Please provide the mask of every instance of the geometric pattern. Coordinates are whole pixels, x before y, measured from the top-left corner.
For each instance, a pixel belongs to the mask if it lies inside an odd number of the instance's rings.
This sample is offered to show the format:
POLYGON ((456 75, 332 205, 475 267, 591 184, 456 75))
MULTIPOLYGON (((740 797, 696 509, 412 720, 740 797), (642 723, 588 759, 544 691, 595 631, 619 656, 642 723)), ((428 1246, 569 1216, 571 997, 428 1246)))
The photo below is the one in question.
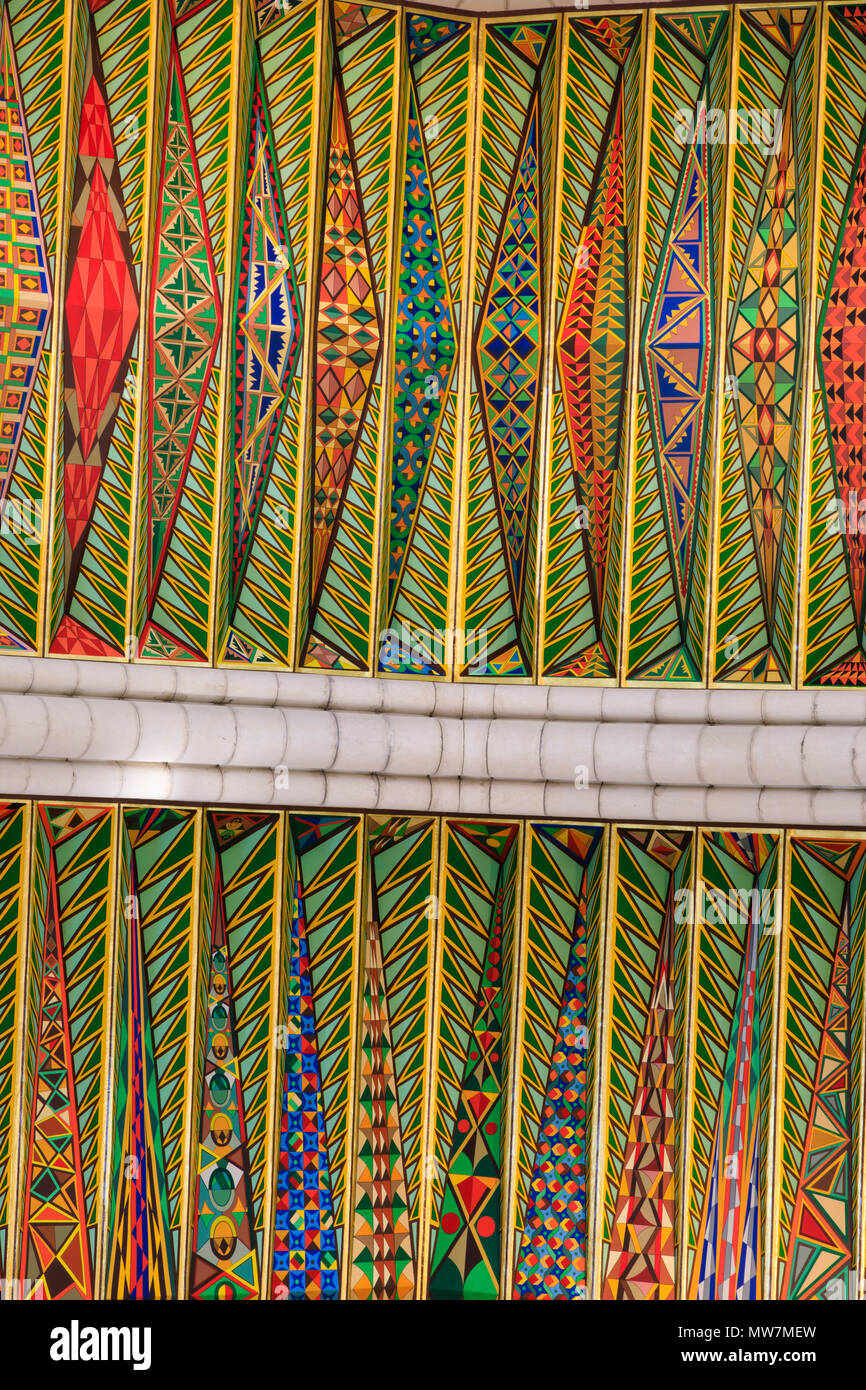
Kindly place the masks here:
POLYGON ((661 16, 653 26, 654 44, 649 77, 649 120, 642 261, 638 280, 641 320, 630 511, 632 555, 625 674, 632 679, 679 682, 701 680, 704 647, 714 379, 717 339, 716 279, 721 250, 725 147, 706 130, 708 109, 726 108, 729 31, 728 14, 715 10, 693 19, 661 16), (693 122, 694 138, 683 135, 684 116, 693 122))
MULTIPOLYGON (((154 1073, 152 1029, 144 993, 142 949, 137 915, 132 919, 122 997, 121 1056, 123 1071, 118 1080, 118 1092, 123 1098, 122 1127, 118 1127, 114 1160, 118 1188, 115 1208, 113 1254, 108 1291, 112 1297, 126 1296, 137 1299, 172 1296, 175 1285, 168 1235, 168 1215, 165 1202, 165 1167, 154 1073)), ((135 878, 129 880, 133 898, 137 897, 135 878)))
POLYGON ((309 669, 368 671, 371 665, 377 588, 376 538, 381 514, 385 511, 387 487, 379 482, 385 448, 394 426, 384 398, 385 326, 391 277, 396 146, 400 126, 396 104, 401 17, 395 11, 331 2, 335 31, 335 48, 326 88, 327 133, 322 148, 323 181, 318 227, 318 269, 314 286, 315 345, 311 367, 312 418, 299 611, 299 665, 309 669))
POLYGON ((692 856, 691 835, 684 831, 618 831, 615 870, 615 934, 613 946, 613 1010, 619 1024, 610 1037, 602 1263, 602 1298, 624 1300, 670 1300, 677 1295, 677 1134, 682 1107, 683 1075, 682 1036, 685 1024, 684 970, 688 924, 679 925, 676 894, 690 881, 692 856))
POLYGON ((442 407, 442 386, 447 394, 456 348, 447 285, 441 272, 442 258, 425 163, 422 132, 413 91, 409 100, 403 236, 404 240, 397 318, 396 371, 409 380, 395 402, 394 474, 392 482, 389 547, 389 604, 399 579, 424 484, 429 452, 435 444, 437 419, 442 407), (435 390, 425 391, 431 377, 435 390))
POLYGON ((146 0, 91 5, 81 23, 56 0, 16 0, 0 15, 1 125, 14 152, 1 155, 8 260, 0 335, 0 649, 72 656, 344 670, 467 679, 853 684, 866 680, 866 529, 849 521, 866 503, 858 461, 859 322, 866 31, 860 6, 831 6, 827 60, 812 9, 699 11, 694 15, 585 14, 533 19, 434 16, 337 0, 234 7, 226 0, 161 1, 157 36, 146 0), (683 139, 678 121, 776 113, 770 137, 683 139), (798 521, 802 459, 809 458, 806 629, 798 640, 798 521), (807 170, 821 173, 815 208, 807 170))
POLYGON ((741 433, 758 445, 745 462, 762 577, 767 594, 772 589, 778 561, 783 485, 792 457, 793 390, 796 373, 796 340, 790 336, 790 321, 797 309, 797 247, 795 226, 792 215, 794 196, 791 176, 792 142, 791 98, 783 113, 781 151, 770 164, 768 182, 773 197, 766 196, 765 211, 756 231, 766 244, 761 278, 749 277, 742 286, 731 346, 741 391, 741 433))
MULTIPOLYGON (((585 1150, 582 1141, 585 1076, 577 1042, 585 1015, 585 1003, 580 986, 580 959, 585 945, 576 942, 572 950, 545 1104, 541 1119, 543 1138, 539 1142, 533 1186, 536 1192, 531 1224, 539 1234, 546 1253, 541 1259, 536 1251, 527 1252, 527 1263, 533 1270, 528 1276, 519 1268, 516 1283, 518 1298, 523 1283, 530 1289, 536 1284, 536 1296, 568 1299, 585 1279, 585 1150), (551 1223, 547 1213, 554 1213, 551 1223)), ((523 1243, 528 1244, 532 1237, 526 1231, 523 1243)))
MULTIPOLYGON (((215 269, 179 54, 173 41, 170 56, 169 89, 166 113, 149 322, 149 357, 153 377, 148 403, 149 478, 148 483, 147 607, 152 608, 165 565, 219 343, 221 320, 215 269)), ((142 654, 156 655, 159 648, 158 633, 151 628, 139 639, 142 654)), ((172 649, 176 657, 191 654, 175 642, 172 649)))
POLYGON ((235 461, 231 476, 232 556, 232 600, 236 599, 244 573, 247 556, 265 494, 274 444, 287 402, 286 385, 293 374, 300 350, 301 326, 296 277, 291 252, 284 230, 285 215, 261 73, 257 70, 252 95, 237 298, 234 424, 235 461))
POLYGON ((866 543, 863 519, 866 503, 862 458, 864 431, 861 403, 866 369, 866 340, 862 320, 866 280, 863 233, 866 228, 866 158, 863 147, 866 113, 863 82, 866 71, 866 33, 861 6, 832 6, 829 11, 829 41, 835 58, 828 63, 824 107, 820 115, 823 167, 816 240, 818 315, 815 350, 818 380, 812 403, 812 464, 809 507, 806 650, 803 677, 806 684, 859 685, 866 683, 866 649, 864 645, 864 590, 866 586, 866 543), (842 524, 830 525, 835 516, 842 524))
POLYGON ((202 858, 198 1017, 201 1021, 196 1055, 204 1060, 195 1082, 202 1098, 189 1293, 195 1299, 241 1299, 259 1297, 271 1101, 273 1096, 273 972, 279 914, 278 881, 281 829, 278 816, 226 811, 207 815, 202 858))
POLYGON ((359 1080, 359 1129, 355 1208, 354 1293, 362 1298, 368 1288, 370 1297, 380 1300, 411 1298, 414 1288, 414 1260, 409 1222, 390 1023, 383 986, 384 971, 379 926, 373 919, 367 923, 359 1080))
MULTIPOLYGON (((315 254, 311 209, 317 200, 316 169, 319 119, 317 113, 317 76, 324 38, 321 4, 260 6, 252 24, 252 5, 236 5, 224 0, 225 20, 213 9, 203 12, 207 36, 222 35, 226 95, 238 80, 240 105, 254 116, 254 87, 258 90, 264 116, 266 160, 260 174, 280 194, 273 210, 294 281, 300 338, 293 371, 280 386, 265 472, 259 476, 258 508, 242 548, 243 572, 236 571, 238 518, 233 509, 237 492, 234 468, 222 454, 216 438, 214 466, 221 479, 219 550, 214 601, 217 612, 215 656, 219 663, 287 666, 295 660, 297 586, 302 557, 297 537, 309 446, 308 389, 303 376, 310 339, 308 289, 311 261, 315 254)), ((236 169, 230 133, 232 123, 228 110, 208 133, 208 150, 218 136, 225 139, 225 174, 211 184, 214 194, 211 217, 223 218, 231 205, 223 190, 238 181, 234 218, 240 245, 226 246, 226 277, 245 274, 250 192, 246 169, 236 169)), ((219 428, 238 430, 238 341, 236 336, 230 368, 236 390, 226 394, 224 424, 222 400, 215 407, 214 422, 219 428)), ((237 311, 244 305, 230 292, 237 311)))
MULTIPOLYGON (((800 646, 807 684, 866 685, 866 541, 859 525, 828 530, 827 515, 864 506, 866 9, 853 5, 828 10, 829 61, 811 9, 459 21, 328 0, 304 7, 176 0, 72 6, 16 0, 0 15, 0 501, 55 501, 36 544, 0 541, 1 646, 71 655, 207 660, 361 670, 579 680, 614 680, 622 640, 630 679, 733 682, 789 684, 800 646), (675 114, 707 107, 778 112, 773 144, 677 140, 675 114), (808 457, 809 581, 802 643, 796 613, 798 506, 808 457), (454 621, 485 635, 483 661, 435 643, 454 621), (393 660, 372 637, 410 623, 411 651, 393 660), (235 310, 229 362, 220 359, 224 297, 235 310)), ((187 812, 54 806, 3 812, 2 883, 21 867, 4 838, 12 819, 32 832, 26 944, 17 952, 7 913, 21 909, 22 884, 1 895, 0 1256, 52 1297, 92 1289, 99 1271, 116 1292, 259 1296, 273 1213, 271 1118, 293 1091, 273 1067, 273 1027, 289 1030, 316 1151, 319 1236, 304 1248, 304 1298, 324 1272, 342 1295, 381 1299, 450 1294, 581 1297, 597 1239, 606 1293, 756 1298, 772 1265, 785 1298, 850 1293, 864 1245, 855 1140, 861 1129, 863 906, 859 839, 794 837, 791 939, 764 934, 763 905, 698 919, 687 999, 683 934, 668 901, 688 879, 687 831, 623 831, 615 841, 615 931, 608 972, 600 966, 602 850, 586 828, 524 822, 506 850, 470 821, 187 812), (777 1101, 770 1097, 776 987, 786 990, 777 1101), (594 1035, 600 975, 617 1005, 610 1038, 594 1035), (298 1000, 298 1028, 278 1016, 282 998, 298 1000), (584 1099, 600 1084, 605 1110, 595 1119, 584 1099), (671 1226, 684 1234, 671 1275, 671 1226), (331 1268, 314 1268, 325 1233, 331 1268)), ((772 835, 700 832, 700 874, 725 895, 769 891, 779 875, 772 835)))
POLYGON ((399 650, 384 637, 379 639, 379 671, 442 675, 450 663, 450 651, 436 650, 432 638, 448 626, 456 462, 456 412, 458 408, 455 374, 466 234, 460 198, 454 195, 468 177, 469 69, 471 30, 469 24, 419 15, 408 15, 406 36, 410 77, 394 352, 393 437, 387 543, 388 573, 381 624, 386 633, 401 620, 399 650))
POLYGON ((777 837, 711 831, 701 836, 700 861, 704 897, 699 922, 695 1000, 695 1069, 691 1102, 693 1136, 686 1200, 689 1239, 685 1255, 687 1296, 699 1300, 739 1300, 759 1297, 764 1240, 766 1151, 768 1142, 775 954, 775 890, 778 872, 777 837))
POLYGON ((189 1216, 181 1211, 189 1141, 186 1128, 186 1083, 189 1054, 189 1021, 198 813, 181 809, 124 809, 123 813, 119 907, 117 1034, 115 1046, 115 1091, 107 1293, 112 1298, 172 1298, 177 1296, 179 1233, 189 1216))
POLYGON ((0 28, 0 239, 4 249, 0 271, 0 506, 5 502, 49 326, 53 297, 31 148, 24 120, 20 87, 8 14, 4 8, 0 28))
POLYGON ((430 1299, 494 1300, 499 1294, 501 1246, 502 1129, 504 1121, 508 1035, 513 949, 511 940, 517 827, 509 824, 449 822, 446 860, 444 946, 439 1046, 442 1063, 448 1042, 450 1083, 439 1075, 439 1123, 447 1105, 447 1139, 433 1224, 428 1292, 430 1299), (462 994, 461 1031, 455 1038, 450 1020, 455 1010, 448 1000, 450 990, 462 994), (449 952, 451 937, 464 940, 463 960, 449 952), (452 984, 448 977, 462 966, 468 975, 452 984), (460 920, 471 911, 472 919, 460 920))
POLYGON ((51 447, 63 464, 54 471, 47 642, 52 655, 124 658, 134 650, 130 604, 133 569, 145 556, 133 554, 137 472, 141 472, 146 410, 141 394, 148 335, 135 350, 145 267, 142 259, 151 231, 144 218, 150 207, 148 136, 152 126, 150 67, 152 22, 147 0, 129 0, 122 25, 115 21, 112 5, 94 6, 80 33, 70 17, 65 46, 71 66, 67 105, 70 126, 66 132, 68 183, 58 224, 58 242, 66 251, 62 297, 62 336, 56 347, 62 354, 57 398, 51 421, 51 447))
POLYGON ((851 1069, 849 998, 849 921, 847 911, 840 924, 828 996, 828 1004, 819 1050, 802 1163, 791 1222, 791 1235, 781 1297, 800 1299, 814 1296, 827 1280, 846 1268, 854 1258, 852 1223, 852 1194, 851 1069))
POLYGON ((167 41, 167 77, 154 162, 162 177, 153 204, 154 247, 148 258, 147 313, 147 368, 152 381, 144 408, 145 430, 136 477, 135 576, 130 632, 136 634, 135 654, 145 661, 205 661, 210 657, 218 579, 221 467, 229 468, 230 451, 224 447, 224 418, 231 406, 222 353, 222 301, 227 275, 227 225, 234 199, 226 196, 235 168, 232 104, 238 9, 228 0, 210 0, 203 5, 172 6, 175 22, 167 41))
POLYGON ((563 171, 559 199, 558 245, 554 253, 558 320, 550 423, 547 550, 544 579, 542 675, 608 679, 616 675, 619 643, 622 509, 625 480, 625 430, 631 306, 638 135, 637 91, 642 51, 641 21, 631 16, 621 19, 582 17, 568 20, 564 37, 563 171))
MULTIPOLYGON (((866 334, 862 322, 862 311, 866 296, 866 254, 864 250, 863 222, 866 217, 866 153, 862 154, 854 177, 847 218, 842 231, 834 274, 822 314, 820 367, 826 402, 827 426, 832 443, 838 497, 846 512, 853 507, 855 511, 866 494, 863 473, 864 426, 857 404, 866 362, 866 334)), ((858 626, 862 625, 866 579, 866 540, 857 527, 845 529, 849 583, 858 626)))
POLYGON ((58 945, 58 925, 53 913, 54 904, 50 902, 42 948, 42 983, 38 1029, 38 1047, 24 1211, 24 1274, 38 1271, 36 1297, 47 1295, 56 1298, 73 1293, 85 1299, 93 1296, 92 1270, 84 1220, 80 1176, 76 1160, 79 1145, 78 1122, 73 1096, 70 1051, 65 1022, 65 971, 58 945))
MULTIPOLYGON (((621 110, 617 107, 616 120, 604 152, 597 193, 600 205, 597 221, 588 221, 577 255, 557 341, 558 360, 575 464, 575 494, 589 510, 590 522, 586 530, 591 580, 597 614, 603 605, 610 541, 611 512, 614 477, 609 466, 617 437, 621 438, 622 408, 625 387, 627 331, 627 288, 625 272, 625 228, 623 223, 621 110)), ((607 669, 612 663, 602 647, 597 656, 607 669)))
POLYGON ((523 1028, 524 1086, 519 1103, 520 1127, 529 1129, 532 1142, 525 1152, 534 1152, 514 1282, 514 1298, 563 1300, 586 1297, 587 1207, 587 1058, 590 1051, 589 978, 596 984, 603 832, 597 828, 540 824, 531 826, 528 935, 526 952, 527 992, 523 1028), (546 1080, 539 1086, 544 1063, 549 1069, 546 1080), (556 1030, 551 1027, 558 995, 556 1030))
POLYGON ((810 167, 812 149, 814 12, 805 10, 798 16, 786 11, 778 24, 776 12, 739 15, 736 22, 741 51, 736 110, 776 112, 772 131, 767 123, 763 141, 739 139, 730 154, 735 168, 726 370, 727 388, 723 399, 718 540, 719 568, 715 580, 716 625, 712 654, 716 679, 787 684, 791 679, 796 570, 796 529, 803 414, 800 397, 803 358, 804 296, 809 272, 808 225, 811 192, 799 172, 810 167))
POLYGON ((419 1207, 423 1174, 421 1154, 425 1116, 431 950, 431 897, 436 823, 430 819, 396 818, 368 822, 369 884, 364 987, 362 997, 352 1268, 349 1295, 352 1299, 401 1300, 415 1298, 418 1282, 419 1207))
POLYGON ((625 1151, 620 1187, 612 1223, 612 1234, 605 1277, 605 1297, 672 1298, 675 1276, 674 1235, 675 1229, 673 1148, 674 1142, 674 1048, 669 1023, 673 965, 673 914, 667 913, 664 922, 625 1151))
POLYGON ((550 196, 549 133, 554 86, 553 23, 533 25, 492 24, 485 30, 483 99, 480 120, 481 158, 486 171, 478 209, 474 275, 476 294, 472 340, 467 531, 464 565, 464 628, 483 633, 484 643, 480 652, 458 652, 462 676, 530 675, 533 667, 539 432, 540 424, 544 304, 542 266, 547 250, 546 198, 550 196))
POLYGON ((862 1047, 864 887, 866 847, 861 841, 828 835, 826 839, 793 837, 792 841, 790 918, 780 1091, 782 1128, 779 1297, 787 1300, 855 1298, 860 1201, 856 1157, 860 1102, 859 1061, 862 1047))
MULTIPOLYGON (((12 1272, 8 1266, 9 1252, 10 1187, 14 1169, 12 1159, 14 1098, 20 1073, 20 1050, 18 1039, 21 1020, 19 1001, 20 992, 19 947, 25 920, 25 898, 26 848, 30 841, 30 808, 25 805, 5 802, 0 804, 0 1278, 8 1278, 12 1272)), ((26 1040, 32 1057, 34 1043, 32 1027, 26 1040)))
POLYGON ((311 584, 315 602, 352 469, 353 459, 381 349, 381 330, 378 315, 378 305, 353 156, 347 132, 345 102, 338 82, 334 92, 317 321, 315 452, 312 487, 312 551, 311 584))
MULTIPOLYGON (((400 281, 397 311, 395 369, 400 385, 394 404, 395 421, 388 544, 389 563, 386 622, 390 621, 395 593, 400 583, 438 433, 439 418, 449 393, 456 349, 453 317, 425 156, 423 130, 418 116, 414 86, 409 97, 400 281)), ((380 658, 384 669, 411 670, 430 675, 434 667, 423 659, 390 661, 380 658)))
POLYGON ((409 59, 412 64, 417 64, 436 50, 450 44, 452 40, 466 32, 465 22, 427 14, 414 13, 407 14, 406 29, 406 42, 409 59))
MULTIPOLYGON (((460 1294, 466 1299, 495 1295, 497 1287, 496 1265, 499 1243, 498 1199, 501 1161, 498 1141, 501 1128, 501 1048, 502 1026, 501 999, 499 987, 481 984, 470 1039, 470 1051, 458 1101, 456 1130, 448 1166, 445 1193, 438 1214, 438 1225, 429 1290, 433 1299, 460 1294)), ((502 921, 498 902, 481 977, 499 979, 496 967, 486 968, 500 954, 502 921)))
POLYGON ((0 627, 0 651, 42 652, 45 611, 45 548, 49 526, 49 490, 55 414, 51 308, 56 301, 57 210, 65 204, 59 176, 66 136, 62 119, 63 75, 67 67, 64 0, 28 0, 2 9, 0 41, 0 244, 5 239, 0 295, 0 627))
POLYGON ((855 1297, 863 1242, 859 1168, 866 926, 866 837, 852 832, 787 834, 786 914, 780 904, 781 832, 593 825, 549 821, 110 807, 40 802, 0 814, 0 1127, 3 1277, 26 1280, 22 1298, 158 1297, 395 1300, 756 1299, 773 1290, 786 1299, 855 1297), (260 1278, 274 1222, 272 1273, 260 1278))
POLYGON ((302 901, 298 887, 297 909, 292 921, 290 974, 283 1106, 281 1122, 274 1276, 274 1298, 333 1300, 339 1297, 339 1274, 321 1080, 318 1058, 307 940, 302 901))
POLYGON ((271 1296, 276 1299, 330 1301, 341 1297, 341 1258, 351 1105, 352 1026, 357 965, 357 890, 354 870, 361 846, 361 822, 351 817, 291 815, 289 819, 284 914, 286 937, 280 991, 284 1051, 278 1084, 282 1095, 276 1194, 274 1259, 271 1296))
POLYGON ((747 962, 744 966, 743 997, 737 1020, 737 1039, 726 1070, 726 1080, 731 1088, 730 1110, 723 1118, 716 1141, 697 1296, 701 1299, 724 1298, 742 1299, 755 1297, 760 1251, 758 1177, 758 1155, 754 1093, 756 1065, 753 1049, 757 929, 753 921, 747 962), (728 1178, 726 1165, 733 1160, 732 1177, 728 1178))
POLYGON ((251 1232, 251 1202, 235 1016, 231 964, 227 946, 223 888, 218 868, 214 888, 214 915, 209 963, 204 1085, 197 1178, 192 1295, 197 1298, 228 1299, 255 1297, 258 1290, 258 1268, 251 1232))
POLYGON ((102 1147, 104 1081, 102 1041, 108 985, 109 886, 115 813, 100 808, 40 806, 37 820, 35 930, 31 947, 32 973, 29 994, 35 1049, 29 1060, 29 1113, 22 1212, 21 1277, 30 1281, 29 1298, 93 1298, 94 1290, 97 1197, 102 1147))
POLYGON ((64 398, 64 567, 67 610, 75 588, 105 462, 105 451, 114 427, 138 321, 137 277, 126 219, 115 145, 95 31, 90 34, 75 168, 65 305, 64 398))
POLYGON ((0 17, 2 224, 9 249, 0 299, 0 649, 86 657, 205 662, 468 678, 856 685, 866 682, 866 506, 858 393, 866 352, 857 308, 862 295, 866 30, 860 5, 830 6, 826 54, 813 9, 711 8, 691 15, 577 14, 550 19, 448 18, 333 0, 235 7, 227 0, 160 0, 158 37, 145 0, 88 5, 81 22, 58 0, 14 0, 0 17), (684 113, 699 124, 725 110, 772 131, 694 141, 677 132, 684 113), (806 538, 799 538, 803 459, 809 459, 806 538), (798 572, 808 559, 803 641, 799 640, 798 572))
POLYGON ((707 421, 709 365, 710 307, 708 221, 708 143, 687 147, 669 227, 667 246, 660 261, 644 338, 642 365, 648 384, 650 415, 659 465, 660 482, 672 546, 672 559, 680 602, 686 599, 695 541, 694 506, 696 478, 707 421))
POLYGON ((475 344, 475 367, 479 379, 483 421, 488 438, 512 599, 516 611, 522 606, 526 575, 529 501, 534 485, 538 397, 541 367, 541 276, 539 234, 540 224, 538 150, 538 97, 535 93, 529 107, 509 203, 506 208, 475 344))

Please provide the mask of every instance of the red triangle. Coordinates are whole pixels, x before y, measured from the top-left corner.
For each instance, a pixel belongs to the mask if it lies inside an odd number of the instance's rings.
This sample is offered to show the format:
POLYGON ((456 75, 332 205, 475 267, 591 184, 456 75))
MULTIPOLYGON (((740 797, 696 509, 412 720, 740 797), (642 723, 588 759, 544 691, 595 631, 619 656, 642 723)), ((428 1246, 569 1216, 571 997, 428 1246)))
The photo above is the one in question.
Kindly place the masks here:
POLYGON ((82 105, 79 141, 79 152, 82 157, 89 157, 111 159, 115 156, 109 118, 101 90, 95 76, 92 76, 82 105))
POLYGON ((801 1220, 799 1234, 800 1238, 816 1242, 823 1247, 828 1247, 834 1249, 840 1248, 838 1236, 820 1224, 812 1210, 805 1208, 801 1220))
POLYGON ((483 1116, 490 1108, 495 1098, 482 1092, 479 1091, 475 1092, 464 1092, 463 1097, 465 1103, 472 1111, 479 1122, 483 1116))
POLYGON ((479 1178, 471 1176, 454 1180, 454 1186, 459 1193, 468 1217, 472 1216, 488 1195, 490 1189, 485 1182, 479 1178))

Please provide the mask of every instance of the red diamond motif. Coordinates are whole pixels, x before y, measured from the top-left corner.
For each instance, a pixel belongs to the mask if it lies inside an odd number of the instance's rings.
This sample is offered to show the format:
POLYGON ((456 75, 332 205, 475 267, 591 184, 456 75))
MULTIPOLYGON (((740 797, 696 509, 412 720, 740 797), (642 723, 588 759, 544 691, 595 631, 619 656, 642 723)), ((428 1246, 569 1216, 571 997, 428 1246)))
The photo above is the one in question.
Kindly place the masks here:
POLYGON ((114 158, 114 150, 109 119, 104 99, 95 77, 92 76, 84 101, 81 116, 79 136, 79 152, 81 157, 86 158, 92 157, 110 159, 114 158))
POLYGON ((128 268, 101 167, 98 162, 94 168, 78 253, 72 272, 66 299, 66 310, 78 409, 82 456, 87 459, 95 441, 100 423, 136 326, 138 312, 135 290, 128 268))

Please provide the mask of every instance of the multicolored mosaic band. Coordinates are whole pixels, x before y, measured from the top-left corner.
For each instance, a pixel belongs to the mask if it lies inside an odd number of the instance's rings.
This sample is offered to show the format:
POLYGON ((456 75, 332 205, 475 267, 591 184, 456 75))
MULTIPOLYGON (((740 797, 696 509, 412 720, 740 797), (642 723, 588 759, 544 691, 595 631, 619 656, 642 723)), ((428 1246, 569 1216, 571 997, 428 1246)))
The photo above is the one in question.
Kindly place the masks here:
POLYGON ((730 107, 737 113, 737 140, 731 150, 728 266, 726 271, 724 374, 720 403, 716 504, 715 628, 712 645, 711 679, 735 683, 793 684, 798 591, 798 529, 808 414, 803 396, 809 352, 808 313, 812 268, 811 229, 816 87, 817 11, 805 9, 794 11, 736 12, 734 24, 736 64, 730 107))
POLYGON ((856 1299, 865 1259, 861 1205, 866 835, 425 816, 112 807, 51 801, 0 809, 0 1153, 4 1154, 0 1239, 4 1298, 321 1301, 662 1300, 856 1299))
POLYGON ((783 927, 779 835, 703 831, 699 838, 692 1004, 693 1055, 688 1108, 691 1159, 687 1176, 682 1282, 686 1297, 699 1301, 766 1298, 769 1203, 767 1169, 770 1140, 775 1031, 775 1005, 778 948, 783 927))
POLYGON ((292 669, 464 681, 808 687, 866 686, 863 610, 866 517, 858 395, 866 367, 859 313, 866 66, 866 6, 824 2, 773 10, 736 6, 484 17, 346 0, 73 0, 4 0, 0 8, 0 436, 0 651, 91 659, 292 669))
POLYGON ((831 835, 814 837, 791 835, 788 848, 790 885, 783 980, 780 1088, 781 1084, 780 1203, 776 1244, 778 1261, 776 1297, 787 1300, 858 1298, 863 1237, 860 1142, 863 1077, 864 899, 864 843, 856 838, 831 835))
POLYGON ((544 626, 539 674, 546 678, 616 680, 621 636, 622 537, 625 520, 631 325, 635 298, 644 26, 640 16, 570 18, 565 24, 562 89, 560 184, 555 244, 555 349, 553 353, 544 585, 542 604, 544 626))

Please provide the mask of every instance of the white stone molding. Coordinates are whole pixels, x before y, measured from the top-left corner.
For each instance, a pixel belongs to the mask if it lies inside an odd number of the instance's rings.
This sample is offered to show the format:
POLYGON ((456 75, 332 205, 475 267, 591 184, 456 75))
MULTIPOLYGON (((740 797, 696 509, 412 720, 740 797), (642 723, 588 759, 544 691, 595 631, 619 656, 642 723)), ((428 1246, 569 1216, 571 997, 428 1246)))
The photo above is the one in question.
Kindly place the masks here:
POLYGON ((866 825, 866 690, 838 692, 670 690, 480 685, 0 657, 0 795, 15 796, 419 812, 519 815, 689 823, 724 823, 854 827, 866 825))

